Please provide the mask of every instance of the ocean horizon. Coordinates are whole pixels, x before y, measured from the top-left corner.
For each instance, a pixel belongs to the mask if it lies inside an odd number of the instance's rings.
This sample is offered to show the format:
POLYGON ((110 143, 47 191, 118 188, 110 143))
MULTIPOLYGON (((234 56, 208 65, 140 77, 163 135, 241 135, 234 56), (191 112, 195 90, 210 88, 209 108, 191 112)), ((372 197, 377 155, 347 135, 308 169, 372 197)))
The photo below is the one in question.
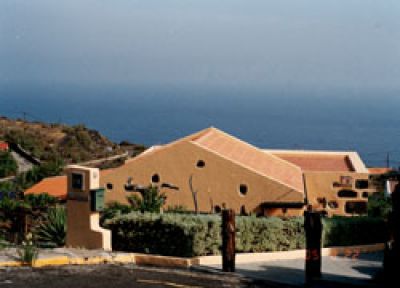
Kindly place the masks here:
POLYGON ((50 86, 26 85, 22 87, 2 85, 0 89, 0 115, 12 118, 25 118, 30 121, 40 121, 53 123, 84 124, 88 127, 99 131, 112 140, 118 142, 125 140, 149 146, 166 143, 208 127, 214 126, 258 147, 274 149, 350 150, 358 151, 368 166, 385 166, 388 152, 391 166, 397 168, 400 164, 400 120, 396 113, 400 102, 395 92, 386 92, 385 97, 381 97, 383 92, 377 91, 369 93, 350 93, 345 90, 291 91, 287 89, 266 89, 206 87, 196 86, 189 87, 165 86, 138 86, 134 87, 118 86, 107 87, 54 85, 50 86))

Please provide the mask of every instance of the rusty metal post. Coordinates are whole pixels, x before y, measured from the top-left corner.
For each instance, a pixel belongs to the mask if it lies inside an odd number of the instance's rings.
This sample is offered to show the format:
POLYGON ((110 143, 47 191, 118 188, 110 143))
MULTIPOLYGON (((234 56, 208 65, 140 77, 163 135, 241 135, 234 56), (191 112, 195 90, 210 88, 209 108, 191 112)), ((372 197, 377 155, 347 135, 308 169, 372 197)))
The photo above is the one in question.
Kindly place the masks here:
POLYGON ((308 283, 314 279, 317 279, 321 277, 321 244, 322 228, 321 217, 320 213, 310 211, 306 211, 304 214, 305 217, 304 222, 305 231, 306 235, 306 248, 305 271, 306 283, 308 283))
POLYGON ((234 210, 231 209, 227 210, 222 210, 222 246, 223 268, 223 272, 235 272, 235 215, 234 210))

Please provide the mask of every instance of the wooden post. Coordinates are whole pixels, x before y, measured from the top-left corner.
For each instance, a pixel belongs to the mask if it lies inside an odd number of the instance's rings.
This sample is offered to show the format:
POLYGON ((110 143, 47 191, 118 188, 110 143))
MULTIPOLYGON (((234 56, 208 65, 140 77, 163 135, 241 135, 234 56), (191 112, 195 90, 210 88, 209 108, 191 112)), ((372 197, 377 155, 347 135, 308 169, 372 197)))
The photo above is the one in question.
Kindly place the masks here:
POLYGON ((396 284, 392 283, 397 283, 398 273, 398 262, 400 258, 400 199, 400 184, 397 184, 391 196, 392 202, 392 210, 389 216, 388 222, 389 230, 389 238, 385 245, 384 260, 383 264, 385 277, 385 281, 386 287, 395 287, 396 284))
POLYGON ((223 272, 235 272, 235 215, 234 210, 231 209, 227 210, 222 210, 222 246, 223 268, 223 272))
POLYGON ((321 244, 322 228, 321 217, 320 213, 309 211, 304 212, 305 220, 304 224, 306 236, 306 253, 305 268, 306 284, 313 280, 321 277, 321 244))

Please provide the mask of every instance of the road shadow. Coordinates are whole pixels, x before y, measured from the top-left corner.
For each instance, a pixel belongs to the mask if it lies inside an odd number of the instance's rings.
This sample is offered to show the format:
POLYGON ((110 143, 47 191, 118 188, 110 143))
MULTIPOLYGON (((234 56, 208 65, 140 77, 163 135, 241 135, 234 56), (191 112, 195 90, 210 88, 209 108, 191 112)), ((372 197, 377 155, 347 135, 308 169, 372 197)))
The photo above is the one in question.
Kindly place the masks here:
MULTIPOLYGON (((236 272, 248 278, 258 281, 266 281, 266 283, 274 282, 283 284, 287 286, 301 287, 305 287, 305 273, 304 269, 281 266, 260 265, 257 270, 242 268, 238 268, 236 272)), ((376 267, 371 267, 360 265, 362 266, 354 266, 354 269, 363 274, 364 274, 370 278, 351 277, 347 275, 330 273, 324 272, 321 279, 317 281, 312 285, 307 287, 380 287, 379 283, 376 280, 376 276, 381 273, 382 268, 376 267)))

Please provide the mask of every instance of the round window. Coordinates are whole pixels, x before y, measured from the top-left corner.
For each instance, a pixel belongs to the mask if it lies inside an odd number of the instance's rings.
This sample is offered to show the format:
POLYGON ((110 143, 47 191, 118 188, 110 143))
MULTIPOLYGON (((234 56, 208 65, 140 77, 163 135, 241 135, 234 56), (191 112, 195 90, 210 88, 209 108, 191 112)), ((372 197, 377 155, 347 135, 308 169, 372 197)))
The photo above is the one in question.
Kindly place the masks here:
POLYGON ((158 174, 154 174, 153 176, 152 174, 151 181, 153 183, 159 183, 160 181, 160 176, 158 174))
POLYGON ((248 189, 247 185, 243 184, 240 184, 239 188, 239 192, 241 196, 245 196, 247 194, 248 190, 248 189))
POLYGON ((196 166, 199 168, 204 168, 205 166, 205 161, 203 160, 198 160, 196 166))

